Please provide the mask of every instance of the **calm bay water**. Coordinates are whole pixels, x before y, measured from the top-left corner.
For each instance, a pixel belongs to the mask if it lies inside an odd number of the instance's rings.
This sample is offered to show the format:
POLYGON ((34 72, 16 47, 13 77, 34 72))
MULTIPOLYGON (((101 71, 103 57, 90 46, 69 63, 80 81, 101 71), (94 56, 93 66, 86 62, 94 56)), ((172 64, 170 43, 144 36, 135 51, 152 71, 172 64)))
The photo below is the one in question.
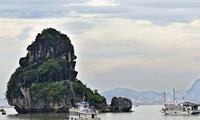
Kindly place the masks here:
MULTIPOLYGON (((187 115, 183 116, 183 115, 178 116, 168 115, 166 116, 160 113, 159 110, 160 110, 162 106, 157 106, 159 105, 154 106, 153 105, 149 106, 145 106, 133 107, 133 109, 131 109, 135 112, 127 113, 100 113, 99 116, 101 119, 102 120, 200 120, 200 115, 187 115)), ((64 114, 23 114, 25 115, 17 114, 16 111, 12 108, 5 108, 7 115, 1 115, 0 113, 0 120, 66 120, 65 116, 67 116, 64 114)))

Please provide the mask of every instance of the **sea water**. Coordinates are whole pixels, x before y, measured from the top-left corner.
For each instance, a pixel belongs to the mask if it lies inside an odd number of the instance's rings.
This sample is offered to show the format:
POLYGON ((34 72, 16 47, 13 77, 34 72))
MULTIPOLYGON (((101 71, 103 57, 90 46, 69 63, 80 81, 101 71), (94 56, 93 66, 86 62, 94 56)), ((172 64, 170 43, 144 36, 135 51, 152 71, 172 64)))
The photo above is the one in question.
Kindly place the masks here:
MULTIPOLYGON (((142 105, 144 106, 134 107, 131 109, 135 112, 123 113, 100 113, 99 116, 101 119, 102 120, 200 120, 200 115, 164 115, 158 111, 162 108, 162 106, 156 105, 142 105)), ((0 120, 66 120, 66 115, 64 114, 25 114, 17 114, 17 112, 12 108, 5 108, 7 114, 5 115, 1 115, 0 113, 0 120)))

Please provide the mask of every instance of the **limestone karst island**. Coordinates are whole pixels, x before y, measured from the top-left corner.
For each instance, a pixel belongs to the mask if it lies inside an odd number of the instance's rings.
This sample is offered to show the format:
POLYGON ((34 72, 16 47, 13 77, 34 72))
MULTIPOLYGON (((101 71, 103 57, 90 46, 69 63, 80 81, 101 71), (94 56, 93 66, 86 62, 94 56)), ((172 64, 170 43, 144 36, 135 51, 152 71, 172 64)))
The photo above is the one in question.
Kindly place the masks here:
MULTIPOLYGON (((37 34, 35 41, 27 47, 28 54, 24 57, 20 58, 19 62, 19 66, 11 76, 7 86, 6 96, 8 103, 14 107, 18 113, 27 113, 50 112, 54 112, 59 113, 66 112, 78 102, 82 101, 82 96, 85 95, 87 101, 89 101, 90 105, 96 107, 94 108, 102 112, 111 111, 111 106, 107 105, 105 97, 101 96, 97 91, 93 91, 89 88, 84 85, 81 81, 76 78, 78 72, 75 70, 76 62, 76 56, 74 52, 74 48, 68 36, 52 28, 48 28, 43 30, 42 32, 37 34)), ((129 111, 132 106, 131 102, 124 101, 125 104, 123 107, 119 106, 113 105, 116 108, 112 111, 123 111, 124 110, 129 111), (122 108, 125 106, 126 109, 122 108)))

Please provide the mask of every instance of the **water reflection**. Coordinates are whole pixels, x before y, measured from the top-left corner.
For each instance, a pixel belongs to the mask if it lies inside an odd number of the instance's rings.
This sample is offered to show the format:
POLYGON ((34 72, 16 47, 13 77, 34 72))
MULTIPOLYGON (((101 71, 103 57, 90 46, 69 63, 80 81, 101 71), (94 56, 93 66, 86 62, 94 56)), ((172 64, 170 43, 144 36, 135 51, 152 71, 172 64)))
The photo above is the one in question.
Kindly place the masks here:
POLYGON ((7 118, 10 120, 17 120, 15 119, 24 120, 68 120, 66 118, 66 114, 54 114, 50 113, 52 114, 48 113, 50 114, 19 114, 11 115, 7 115, 7 118))

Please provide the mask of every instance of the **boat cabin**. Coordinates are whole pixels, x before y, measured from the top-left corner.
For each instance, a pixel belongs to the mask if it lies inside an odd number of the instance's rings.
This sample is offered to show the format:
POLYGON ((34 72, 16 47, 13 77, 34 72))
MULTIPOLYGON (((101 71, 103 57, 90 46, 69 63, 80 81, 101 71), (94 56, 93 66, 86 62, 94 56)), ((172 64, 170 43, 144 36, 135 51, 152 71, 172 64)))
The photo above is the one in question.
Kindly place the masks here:
POLYGON ((72 107, 69 111, 69 120, 100 120, 97 115, 98 115, 98 111, 95 110, 91 107, 88 106, 90 105, 86 102, 82 102, 77 104, 76 103, 75 107, 72 107))

